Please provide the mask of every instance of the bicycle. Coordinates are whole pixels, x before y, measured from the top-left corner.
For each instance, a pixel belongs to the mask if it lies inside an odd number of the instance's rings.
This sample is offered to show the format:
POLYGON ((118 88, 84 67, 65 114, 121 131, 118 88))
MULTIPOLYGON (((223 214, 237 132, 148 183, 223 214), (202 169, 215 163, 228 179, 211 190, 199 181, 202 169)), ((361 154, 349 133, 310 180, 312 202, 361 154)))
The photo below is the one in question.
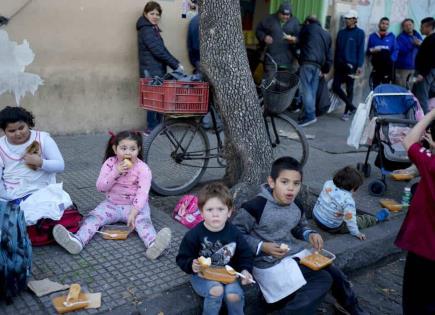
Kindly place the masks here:
MULTIPOLYGON (((223 154, 224 141, 222 131, 218 129, 214 110, 210 110, 213 124, 212 129, 216 139, 214 147, 210 149, 210 142, 207 133, 201 125, 200 119, 205 112, 198 109, 196 113, 190 113, 180 112, 179 114, 165 115, 162 122, 144 139, 143 152, 144 160, 152 170, 160 169, 153 172, 151 188, 156 193, 162 195, 177 195, 185 193, 194 187, 200 180, 207 168, 221 168, 226 166, 223 154), (208 166, 210 159, 217 159, 218 166, 208 166)), ((300 161, 303 166, 306 162, 308 157, 308 143, 304 133, 297 123, 284 113, 276 113, 264 109, 267 107, 260 96, 260 103, 263 107, 263 116, 269 141, 273 149, 274 158, 291 155, 300 161)), ((192 87, 192 83, 180 83, 178 84, 192 87)), ((210 108, 215 106, 211 103, 210 108)))

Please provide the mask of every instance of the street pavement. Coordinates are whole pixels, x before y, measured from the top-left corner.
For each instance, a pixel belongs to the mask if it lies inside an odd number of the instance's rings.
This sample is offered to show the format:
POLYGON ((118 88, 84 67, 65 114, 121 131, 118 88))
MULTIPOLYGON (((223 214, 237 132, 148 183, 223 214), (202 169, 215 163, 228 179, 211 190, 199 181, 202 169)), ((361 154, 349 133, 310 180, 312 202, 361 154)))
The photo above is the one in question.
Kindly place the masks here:
MULTIPOLYGON (((98 309, 80 311, 76 314, 103 314, 111 312, 126 315, 135 311, 144 314, 157 314, 161 311, 165 314, 197 314, 201 300, 194 296, 188 284, 188 277, 175 265, 175 257, 180 242, 186 230, 183 226, 174 221, 169 215, 180 196, 166 197, 151 195, 152 220, 158 230, 167 225, 173 230, 173 241, 165 255, 155 261, 146 260, 144 245, 134 232, 127 241, 107 241, 96 235, 86 248, 78 255, 72 256, 57 245, 33 248, 32 278, 37 280, 47 278, 62 283, 68 284, 77 282, 90 292, 102 292, 102 306, 98 309)), ((66 166, 65 172, 57 177, 64 183, 64 189, 69 192, 73 200, 78 206, 81 213, 85 215, 104 199, 104 195, 96 191, 95 184, 101 165, 106 142, 109 136, 105 134, 54 136, 64 157, 66 166)), ((348 147, 346 141, 350 123, 339 120, 340 113, 336 112, 330 115, 321 117, 318 123, 305 129, 306 133, 315 136, 314 140, 310 140, 310 158, 304 170, 304 182, 308 187, 313 199, 321 190, 323 184, 338 169, 349 164, 354 165, 365 158, 364 152, 348 147)), ((390 221, 366 230, 368 241, 362 242, 349 235, 332 236, 322 232, 326 240, 326 248, 337 254, 336 264, 346 271, 354 271, 377 262, 390 255, 400 253, 392 243, 403 218, 404 213, 393 214, 390 221)), ((400 307, 400 285, 402 261, 398 260, 391 268, 387 266, 355 277, 355 286, 363 305, 367 305, 373 314, 401 314, 398 307, 383 306, 393 298, 400 307), (370 283, 373 279, 378 280, 380 291, 370 283), (388 280, 393 277, 393 281, 384 284, 382 279, 388 280), (376 309, 370 306, 373 300, 376 309)), ((51 298, 60 294, 54 294, 39 298, 29 292, 22 292, 9 307, 0 302, 0 314, 56 314, 51 304, 51 298)), ((372 176, 356 193, 355 197, 359 211, 373 213, 380 208, 378 199, 368 195, 366 183, 380 175, 379 171, 372 166, 372 176)), ((389 183, 386 196, 399 200, 405 183, 389 183)), ((212 168, 206 171, 202 182, 223 178, 223 169, 212 168)), ((326 307, 326 314, 330 314, 330 310, 326 307)), ((375 154, 369 159, 373 161, 375 154)))

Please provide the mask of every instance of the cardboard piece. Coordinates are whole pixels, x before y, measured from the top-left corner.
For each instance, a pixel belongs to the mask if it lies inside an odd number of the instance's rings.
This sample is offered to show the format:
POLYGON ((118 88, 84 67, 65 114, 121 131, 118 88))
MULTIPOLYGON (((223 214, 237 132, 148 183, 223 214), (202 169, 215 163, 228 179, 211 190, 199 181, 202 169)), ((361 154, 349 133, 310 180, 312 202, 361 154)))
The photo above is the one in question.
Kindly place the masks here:
POLYGON ((59 283, 50 280, 50 279, 46 278, 42 280, 33 280, 28 282, 28 287, 34 292, 36 296, 41 297, 48 294, 59 291, 67 290, 69 287, 69 285, 63 285, 59 283))

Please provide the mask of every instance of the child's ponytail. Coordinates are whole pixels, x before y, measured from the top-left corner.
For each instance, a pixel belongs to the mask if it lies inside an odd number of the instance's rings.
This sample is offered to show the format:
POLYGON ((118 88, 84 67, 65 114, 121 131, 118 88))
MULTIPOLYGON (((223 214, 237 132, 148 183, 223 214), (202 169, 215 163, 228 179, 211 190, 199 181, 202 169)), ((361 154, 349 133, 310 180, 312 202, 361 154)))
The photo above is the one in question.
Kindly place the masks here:
POLYGON ((118 146, 118 145, 122 140, 127 139, 132 140, 136 142, 139 150, 138 155, 138 159, 143 160, 143 154, 142 147, 143 149, 142 133, 139 131, 134 131, 126 130, 120 132, 116 134, 114 132, 110 131, 109 132, 110 137, 107 144, 103 161, 103 164, 107 159, 116 155, 113 149, 113 145, 118 146))

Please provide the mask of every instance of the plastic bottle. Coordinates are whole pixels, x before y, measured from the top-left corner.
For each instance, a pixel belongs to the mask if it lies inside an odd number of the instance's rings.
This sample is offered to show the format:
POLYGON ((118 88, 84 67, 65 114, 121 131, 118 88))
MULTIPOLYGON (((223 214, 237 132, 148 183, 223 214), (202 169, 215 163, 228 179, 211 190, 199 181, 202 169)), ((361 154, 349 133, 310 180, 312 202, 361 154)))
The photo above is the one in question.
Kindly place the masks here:
POLYGON ((402 206, 402 210, 406 211, 407 210, 408 210, 409 205, 411 197, 411 188, 409 187, 405 187, 404 190, 402 198, 402 203, 401 201, 402 206))

